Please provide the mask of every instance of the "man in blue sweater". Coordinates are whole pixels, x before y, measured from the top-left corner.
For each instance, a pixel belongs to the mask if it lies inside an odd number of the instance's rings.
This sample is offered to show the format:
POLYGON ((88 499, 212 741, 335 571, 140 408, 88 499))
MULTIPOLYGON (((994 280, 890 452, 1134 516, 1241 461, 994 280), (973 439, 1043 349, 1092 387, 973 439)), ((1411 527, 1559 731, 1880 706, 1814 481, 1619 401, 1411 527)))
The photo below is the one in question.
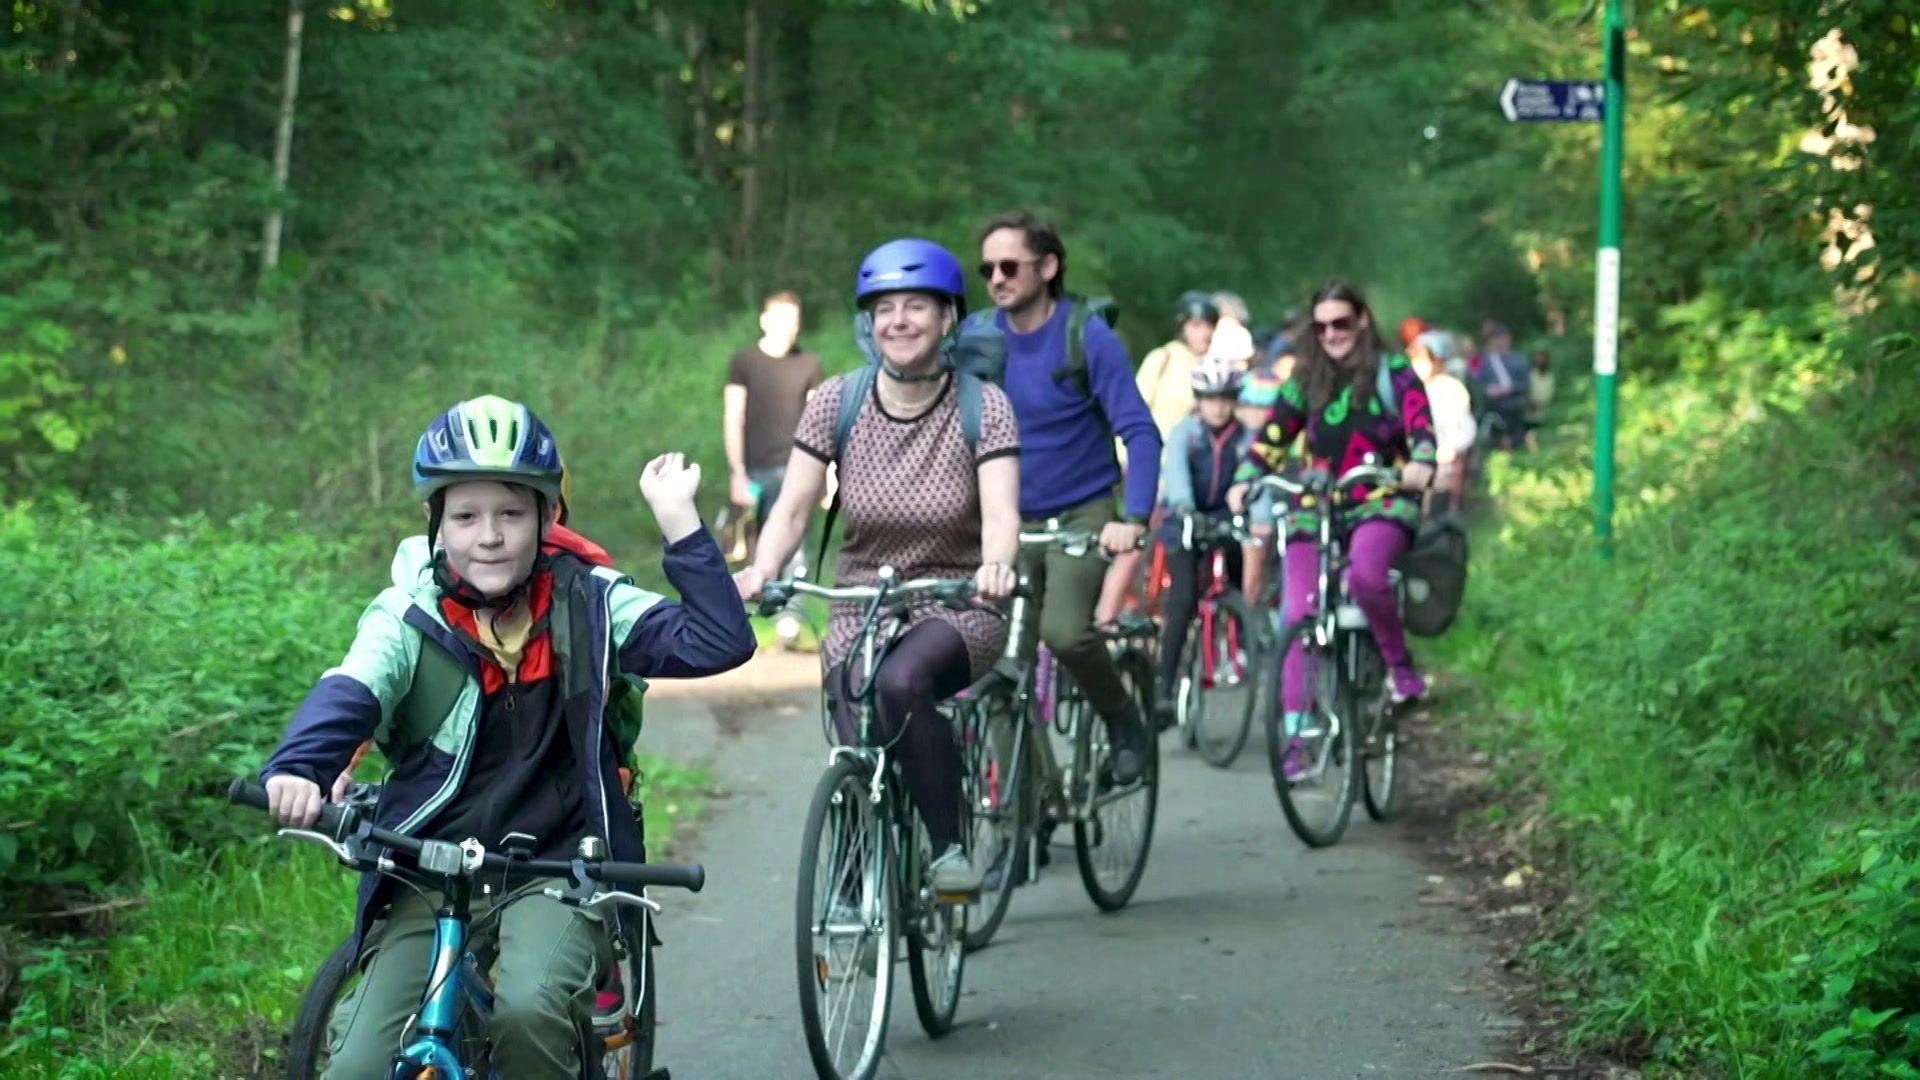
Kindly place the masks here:
MULTIPOLYGON (((1086 380, 1053 377, 1068 360, 1070 300, 1064 294, 1066 250, 1053 226, 1023 212, 994 219, 983 228, 981 270, 998 311, 995 317, 1009 344, 1004 386, 1021 434, 1019 509, 1029 529, 1064 528, 1097 532, 1103 549, 1112 555, 1135 548, 1143 536, 1155 501, 1162 444, 1158 429, 1137 387, 1124 347, 1102 319, 1090 317, 1085 332, 1086 380), (1116 435, 1124 442, 1129 463, 1121 514, 1115 514, 1114 493, 1123 476, 1111 446, 1116 435)), ((1146 725, 1091 621, 1104 575, 1104 564, 1054 551, 1022 556, 1021 570, 1031 579, 1041 606, 1039 634, 1105 721, 1113 740, 1112 779, 1124 785, 1141 776, 1148 750, 1146 725)))

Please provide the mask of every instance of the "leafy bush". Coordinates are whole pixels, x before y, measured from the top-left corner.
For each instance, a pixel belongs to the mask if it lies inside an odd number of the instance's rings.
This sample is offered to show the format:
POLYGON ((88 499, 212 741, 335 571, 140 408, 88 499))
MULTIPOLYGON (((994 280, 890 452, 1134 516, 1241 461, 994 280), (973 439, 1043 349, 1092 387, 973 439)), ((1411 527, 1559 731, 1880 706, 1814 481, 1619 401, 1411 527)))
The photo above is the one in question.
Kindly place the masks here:
POLYGON ((1673 378, 1630 384, 1624 399, 1616 559, 1603 563, 1590 550, 1585 436, 1567 433, 1547 455, 1498 463, 1499 531, 1476 548, 1475 595, 1446 654, 1503 705, 1500 716, 1471 718, 1470 729, 1544 802, 1546 827, 1533 831, 1536 861, 1560 868, 1572 893, 1535 954, 1574 1007, 1576 1041, 1636 1046, 1687 1075, 1920 1077, 1920 791, 1913 785, 1920 754, 1920 533, 1913 528, 1914 460, 1908 440, 1919 396, 1910 384, 1880 379, 1884 327, 1804 335, 1791 311, 1764 317, 1708 304, 1672 314, 1687 326, 1673 378))
POLYGON ((227 778, 256 767, 283 729, 285 718, 321 671, 335 661, 358 616, 361 598, 341 592, 341 546, 292 530, 284 517, 258 513, 223 524, 191 518, 147 536, 73 505, 25 505, 0 511, 0 681, 8 690, 0 699, 0 881, 8 908, 48 902, 47 889, 112 884, 137 863, 142 842, 174 846, 189 836, 228 836, 233 816, 211 800, 227 778))

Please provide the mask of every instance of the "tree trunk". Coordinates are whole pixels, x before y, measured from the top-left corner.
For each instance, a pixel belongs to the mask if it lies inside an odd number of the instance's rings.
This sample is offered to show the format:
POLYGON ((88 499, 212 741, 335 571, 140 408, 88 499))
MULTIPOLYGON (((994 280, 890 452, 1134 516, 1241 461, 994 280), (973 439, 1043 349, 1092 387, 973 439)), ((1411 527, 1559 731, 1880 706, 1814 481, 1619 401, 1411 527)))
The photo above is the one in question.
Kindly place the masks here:
POLYGON ((763 160, 765 145, 767 52, 765 45, 764 15, 760 0, 748 0, 744 14, 744 61, 743 112, 738 143, 742 161, 741 196, 734 247, 737 259, 747 267, 749 292, 755 285, 752 257, 762 199, 762 187, 766 171, 763 160))
POLYGON ((289 0, 282 91, 275 136, 273 163, 274 206, 267 216, 263 230, 260 274, 263 279, 278 266, 284 220, 284 201, 288 185, 291 145, 298 91, 304 17, 304 0, 289 0))
POLYGON ((711 50, 706 32, 697 19, 689 17, 684 21, 683 30, 687 60, 693 75, 690 111, 691 115, 693 156, 700 176, 710 182, 717 177, 717 169, 713 128, 710 109, 714 87, 711 50))

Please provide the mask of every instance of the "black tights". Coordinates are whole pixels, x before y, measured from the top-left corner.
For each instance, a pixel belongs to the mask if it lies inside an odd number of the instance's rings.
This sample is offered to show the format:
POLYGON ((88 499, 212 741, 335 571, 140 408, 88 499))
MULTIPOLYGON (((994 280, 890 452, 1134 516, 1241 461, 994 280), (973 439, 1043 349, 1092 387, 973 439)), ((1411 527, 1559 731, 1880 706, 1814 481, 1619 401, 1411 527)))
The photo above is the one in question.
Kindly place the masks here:
MULTIPOLYGON (((971 678, 968 646, 956 628, 937 619, 928 619, 905 631, 880 663, 874 687, 875 717, 874 741, 894 744, 894 754, 936 854, 960 840, 960 757, 949 721, 936 710, 936 703, 966 688, 971 678)), ((836 667, 828 676, 835 692, 835 721, 843 739, 851 742, 856 722, 849 704, 853 687, 847 685, 852 659, 836 667)))
MULTIPOLYGON (((1171 545, 1166 550, 1166 567, 1171 579, 1162 604, 1163 624, 1158 685, 1164 693, 1172 693, 1176 687, 1181 656, 1198 603, 1199 574, 1202 559, 1211 559, 1210 551, 1191 552, 1171 545)), ((1226 548, 1225 570, 1228 587, 1238 589, 1241 581, 1242 553, 1238 544, 1226 548)))

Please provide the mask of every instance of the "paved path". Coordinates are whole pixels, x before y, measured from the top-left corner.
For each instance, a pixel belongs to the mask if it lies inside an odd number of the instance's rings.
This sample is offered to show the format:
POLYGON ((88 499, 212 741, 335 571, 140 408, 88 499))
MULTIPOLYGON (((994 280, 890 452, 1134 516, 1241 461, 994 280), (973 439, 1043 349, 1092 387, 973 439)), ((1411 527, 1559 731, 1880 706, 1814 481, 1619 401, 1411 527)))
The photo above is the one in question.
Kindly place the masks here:
MULTIPOLYGON (((1429 1077, 1500 1057, 1499 1037, 1511 1024, 1480 990, 1481 945, 1452 910, 1418 903, 1430 873, 1403 831, 1357 819, 1342 844, 1328 851, 1306 851, 1280 818, 1258 734, 1234 769, 1224 773, 1165 743, 1159 824, 1147 872, 1130 907, 1117 915, 1099 915, 1080 885, 1068 841, 1039 882, 1018 892, 993 946, 968 958, 958 1029, 936 1043, 920 1030, 904 980, 896 988, 884 1077, 1051 1078, 1088 1077, 1429 1077)), ((653 751, 707 764, 720 788, 689 851, 709 867, 709 887, 700 897, 667 893, 661 973, 661 1061, 681 1080, 811 1076, 796 1003, 791 924, 800 831, 811 788, 825 762, 810 658, 768 657, 720 681, 650 693, 647 738, 653 751)))

